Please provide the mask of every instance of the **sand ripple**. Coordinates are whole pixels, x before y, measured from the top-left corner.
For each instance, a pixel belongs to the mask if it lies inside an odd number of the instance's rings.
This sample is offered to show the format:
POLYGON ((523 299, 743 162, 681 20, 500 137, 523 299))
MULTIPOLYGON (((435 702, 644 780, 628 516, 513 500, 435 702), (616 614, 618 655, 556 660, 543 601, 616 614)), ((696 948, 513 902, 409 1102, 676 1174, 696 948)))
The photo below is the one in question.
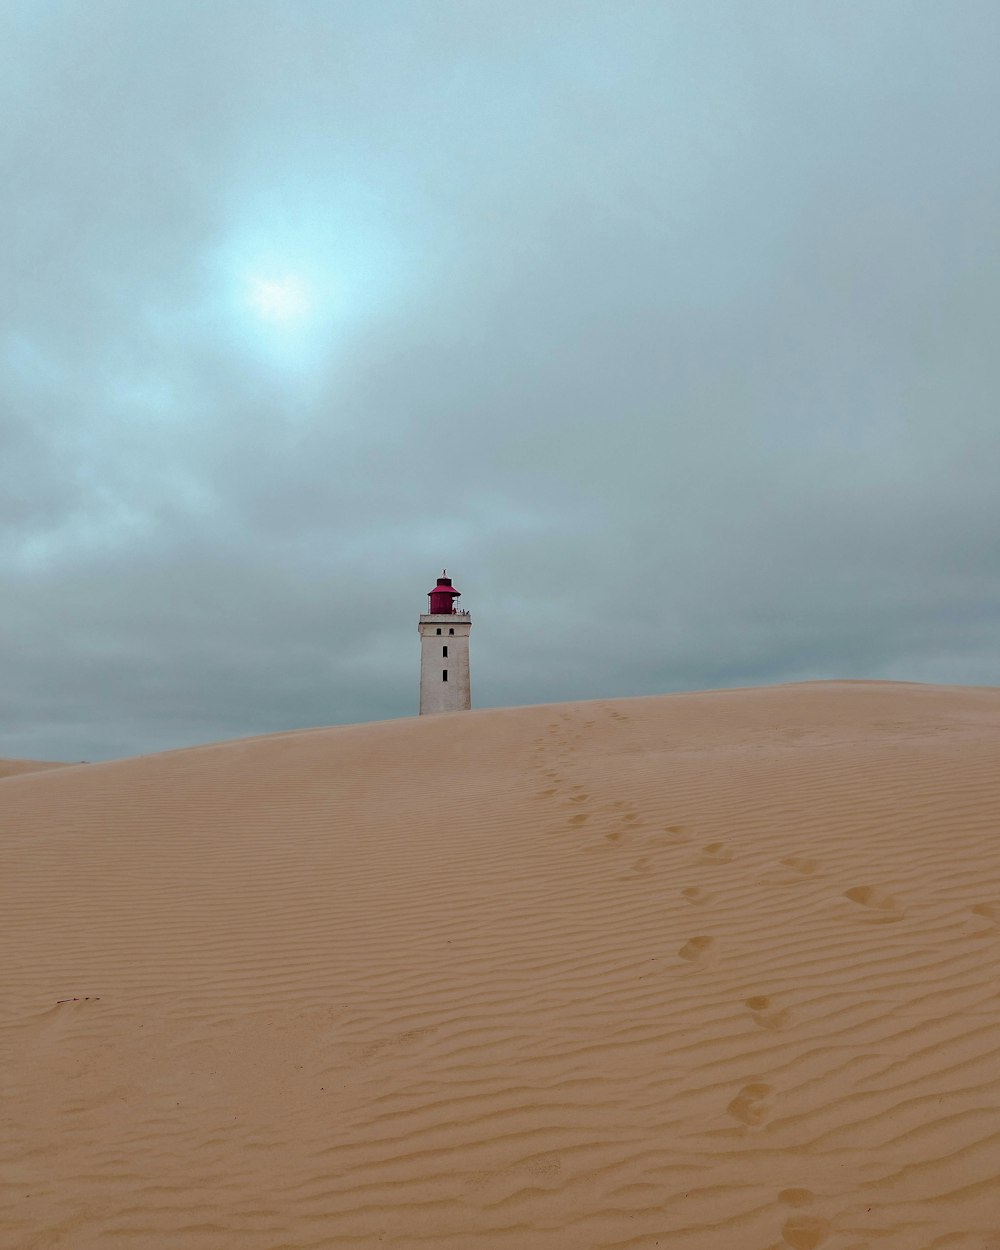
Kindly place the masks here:
POLYGON ((6 776, 0 783, 0 939, 4 953, 0 1070, 6 1110, 0 1157, 0 1246, 10 1247, 296 1250, 323 1247, 449 1247, 455 1250, 813 1250, 995 1250, 1000 1222, 1000 995, 1000 692, 875 683, 822 684, 499 711, 288 734, 113 763, 6 776))

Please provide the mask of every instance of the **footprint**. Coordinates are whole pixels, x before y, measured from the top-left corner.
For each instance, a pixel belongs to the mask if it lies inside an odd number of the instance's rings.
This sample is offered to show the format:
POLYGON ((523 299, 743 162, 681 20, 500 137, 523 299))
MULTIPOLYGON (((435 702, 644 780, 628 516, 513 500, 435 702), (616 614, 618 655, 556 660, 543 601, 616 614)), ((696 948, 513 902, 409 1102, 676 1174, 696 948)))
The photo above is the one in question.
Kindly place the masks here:
POLYGON ((686 942, 678 951, 680 957, 688 961, 695 961, 703 959, 710 951, 715 944, 715 938, 708 936, 697 936, 686 942))
POLYGON ((616 843, 621 840, 622 836, 623 836, 621 831, 614 831, 606 834, 605 838, 609 841, 616 843))
POLYGON ((588 814, 580 814, 570 818, 568 823, 572 826, 577 826, 581 825, 589 819, 588 814))
POLYGON ((631 866, 632 872, 639 875, 649 875, 653 869, 649 866, 650 862, 648 857, 644 857, 635 861, 631 866))
POLYGON ((765 1083, 752 1083, 743 1087, 732 1101, 728 1104, 727 1111, 732 1117, 749 1126, 762 1126, 769 1117, 773 1087, 765 1083))
POLYGON ((703 905, 709 903, 714 896, 709 892, 699 887, 686 887, 681 892, 682 896, 688 901, 694 904, 703 905))
POLYGON ((814 1250, 828 1239, 831 1229, 830 1221, 806 1215, 796 1215, 789 1218, 782 1227, 782 1240, 794 1250, 814 1250))
POLYGON ((639 820, 638 814, 634 812, 629 812, 624 815, 623 819, 628 822, 633 822, 639 820))
POLYGON ((793 856, 781 859, 780 863, 784 866, 804 875, 812 875, 817 869, 819 864, 815 860, 793 856))
POLYGON ((748 997, 744 1004, 751 1012, 755 1024, 764 1029, 775 1031, 787 1027, 791 1021, 791 1012, 787 1009, 780 1009, 772 1010, 773 1003, 771 997, 764 995, 748 997))
POLYGON ((786 1205, 797 1208, 809 1205, 814 1199, 814 1193, 807 1188, 797 1187, 792 1187, 779 1192, 778 1197, 779 1201, 786 1205))
POLYGON ((1000 923, 1000 904, 996 903, 984 903, 975 905, 969 909, 973 914, 983 917, 996 923, 1000 923))
POLYGON ((581 803, 586 801, 590 796, 584 793, 571 796, 568 801, 575 804, 581 803))
POLYGON ((539 792, 534 796, 540 799, 550 797, 556 794, 557 790, 554 788, 550 788, 539 792))
POLYGON ((682 825, 670 825, 664 827, 663 832, 670 836, 671 839, 676 842, 686 842, 690 840, 691 836, 682 825))
POLYGON ((858 886, 845 891, 844 897, 872 912, 865 918, 874 923, 889 923, 903 919, 903 913, 893 896, 875 887, 867 886, 858 886))
POLYGON ((720 864, 725 864, 731 862, 733 855, 723 842, 715 842, 706 845, 703 849, 703 859, 709 862, 720 864))

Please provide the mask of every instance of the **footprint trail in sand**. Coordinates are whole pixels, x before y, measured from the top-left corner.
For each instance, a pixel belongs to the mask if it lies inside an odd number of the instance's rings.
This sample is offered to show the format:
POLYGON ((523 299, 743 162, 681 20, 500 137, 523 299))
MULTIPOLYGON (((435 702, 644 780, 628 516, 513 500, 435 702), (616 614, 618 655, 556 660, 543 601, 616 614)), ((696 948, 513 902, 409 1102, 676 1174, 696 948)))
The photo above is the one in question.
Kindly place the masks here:
POLYGON ((1000 692, 873 683, 818 684, 495 711, 285 734, 114 763, 6 774, 0 782, 0 944, 5 953, 0 1049, 6 1107, 0 1151, 0 1248, 191 1250, 654 1250, 913 1250, 916 1245, 978 1250, 995 1240, 1000 850, 1000 692))

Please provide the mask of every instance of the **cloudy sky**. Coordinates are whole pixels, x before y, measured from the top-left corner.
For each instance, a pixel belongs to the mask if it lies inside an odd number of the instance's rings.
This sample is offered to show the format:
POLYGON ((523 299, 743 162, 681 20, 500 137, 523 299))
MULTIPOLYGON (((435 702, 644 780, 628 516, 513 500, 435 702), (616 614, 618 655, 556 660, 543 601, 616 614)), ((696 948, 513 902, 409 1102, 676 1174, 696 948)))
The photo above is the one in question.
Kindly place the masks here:
POLYGON ((413 715, 417 702, 417 614, 444 564, 472 613, 473 703, 489 706, 842 676, 1000 685, 1000 74, 997 0, 603 0, 8 0, 0 6, 0 526, 0 756, 99 759, 291 728, 413 715))

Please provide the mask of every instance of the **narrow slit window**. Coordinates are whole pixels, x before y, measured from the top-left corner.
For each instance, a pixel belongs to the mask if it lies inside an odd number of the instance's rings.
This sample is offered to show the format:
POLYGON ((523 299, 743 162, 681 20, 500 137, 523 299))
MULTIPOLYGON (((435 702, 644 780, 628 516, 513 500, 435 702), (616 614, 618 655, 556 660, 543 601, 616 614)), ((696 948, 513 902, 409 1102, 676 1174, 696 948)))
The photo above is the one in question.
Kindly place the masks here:
POLYGON ((443 669, 442 674, 442 682, 448 682, 448 669, 443 669))
POLYGON ((442 629, 439 626, 436 631, 438 636, 442 634, 442 629))
POLYGON ((449 628, 449 635, 454 635, 454 628, 452 627, 453 628, 449 628))
POLYGON ((448 646, 443 644, 442 651, 442 656, 447 659, 448 656, 448 646))

